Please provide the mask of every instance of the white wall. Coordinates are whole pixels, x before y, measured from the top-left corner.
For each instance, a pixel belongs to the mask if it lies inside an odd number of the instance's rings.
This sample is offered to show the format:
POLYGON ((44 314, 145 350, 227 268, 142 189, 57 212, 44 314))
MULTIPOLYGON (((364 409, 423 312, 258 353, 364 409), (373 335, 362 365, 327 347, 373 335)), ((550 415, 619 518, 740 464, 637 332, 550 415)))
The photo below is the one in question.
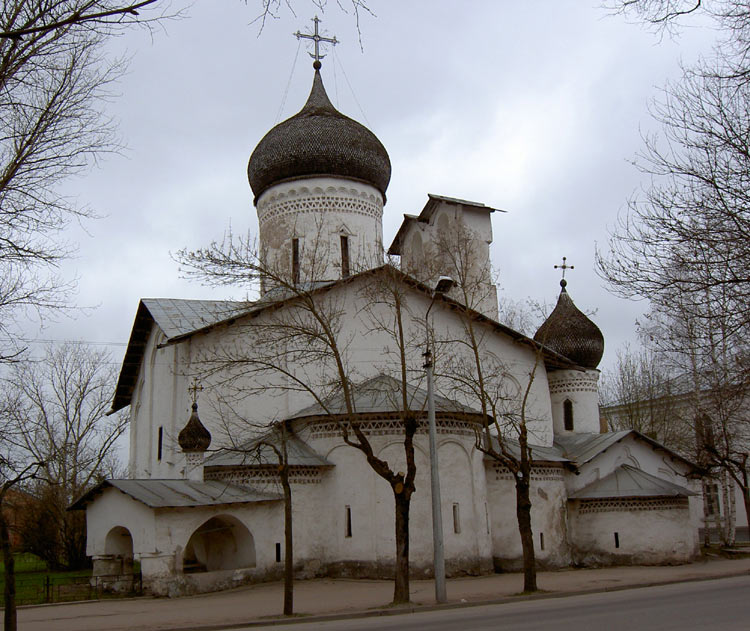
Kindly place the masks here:
POLYGON ((383 260, 382 229, 383 195, 373 186, 357 181, 331 177, 311 177, 277 184, 264 191, 257 202, 260 247, 270 268, 284 271, 291 279, 292 239, 299 239, 300 267, 300 281, 334 280, 342 277, 340 236, 348 236, 351 273, 378 266, 383 260))

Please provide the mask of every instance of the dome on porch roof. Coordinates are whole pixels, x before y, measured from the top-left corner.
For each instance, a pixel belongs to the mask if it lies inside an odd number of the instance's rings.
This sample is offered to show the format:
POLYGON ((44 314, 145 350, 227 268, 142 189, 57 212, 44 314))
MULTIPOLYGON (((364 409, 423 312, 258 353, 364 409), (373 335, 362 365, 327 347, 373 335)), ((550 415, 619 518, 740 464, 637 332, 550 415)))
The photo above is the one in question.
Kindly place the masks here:
POLYGON ((191 452, 206 451, 211 443, 211 435, 199 419, 197 410, 198 408, 196 401, 192 405, 192 413, 186 425, 180 432, 178 436, 178 442, 181 448, 185 452, 191 452))

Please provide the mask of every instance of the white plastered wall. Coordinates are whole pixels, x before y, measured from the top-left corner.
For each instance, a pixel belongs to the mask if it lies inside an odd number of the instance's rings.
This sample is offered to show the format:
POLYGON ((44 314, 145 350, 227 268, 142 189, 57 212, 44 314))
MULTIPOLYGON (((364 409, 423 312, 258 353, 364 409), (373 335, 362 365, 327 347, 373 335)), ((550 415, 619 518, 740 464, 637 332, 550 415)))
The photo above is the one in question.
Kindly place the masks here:
MULTIPOLYGON (((249 353, 264 340, 254 338, 254 330, 268 318, 283 317, 283 309, 279 312, 264 312, 256 318, 245 318, 162 349, 155 349, 150 340, 143 364, 154 354, 154 368, 146 374, 148 387, 144 387, 133 400, 131 455, 136 451, 135 477, 182 477, 183 462, 178 451, 174 457, 176 464, 165 467, 156 461, 155 442, 159 423, 171 418, 173 430, 165 435, 176 448, 176 435, 187 421, 190 413, 189 385, 196 375, 204 389, 200 394, 199 411, 201 421, 212 434, 212 449, 227 445, 226 426, 230 427, 234 437, 248 435, 271 422, 286 418, 315 401, 310 396, 284 387, 286 377, 269 373, 264 377, 254 376, 251 381, 238 367, 238 378, 231 383, 234 391, 255 392, 237 402, 231 416, 220 404, 213 384, 220 383, 226 374, 201 376, 202 367, 210 368, 214 348, 221 345, 232 349, 235 343, 249 353), (172 353, 177 353, 178 362, 173 362, 172 353), (265 390, 265 394, 254 393, 260 388, 265 390)), ((382 331, 373 330, 373 317, 393 317, 389 307, 375 306, 371 313, 362 307, 369 300, 363 292, 368 280, 366 275, 352 283, 335 288, 326 294, 332 305, 353 317, 344 319, 339 337, 346 350, 347 369, 353 381, 360 382, 382 373, 397 375, 400 371, 397 354, 383 351, 393 347, 393 338, 382 331)), ((477 330, 485 339, 483 348, 488 357, 500 358, 508 384, 514 385, 519 403, 533 367, 537 365, 527 405, 527 414, 532 443, 551 446, 553 438, 552 416, 546 370, 541 360, 532 348, 494 330, 489 323, 476 323, 477 330)), ((453 398, 477 410, 478 401, 463 398, 440 373, 448 370, 448 361, 467 351, 464 347, 450 341, 466 334, 460 316, 437 300, 430 313, 430 323, 435 332, 436 391, 446 397, 453 398)), ((429 307, 429 298, 415 291, 408 294, 404 310, 405 324, 411 344, 407 363, 411 384, 426 388, 423 366, 424 315, 429 307)), ((323 382, 333 376, 331 366, 323 373, 319 363, 314 367, 298 368, 296 372, 310 383, 323 382)))
MULTIPOLYGON (((652 475, 695 492, 699 490, 699 482, 689 476, 690 466, 679 459, 673 457, 666 450, 658 449, 631 434, 595 457, 591 461, 580 466, 578 475, 570 474, 565 476, 568 493, 572 494, 594 482, 607 476, 622 464, 627 464, 652 475)), ((702 501, 699 495, 689 496, 689 523, 687 527, 690 532, 692 550, 691 554, 697 554, 699 546, 698 531, 702 518, 702 501)), ((666 549, 670 547, 669 534, 666 530, 661 542, 666 549)), ((670 513, 670 519, 674 514, 670 513)))
POLYGON ((131 533, 134 557, 140 561, 145 586, 155 594, 176 595, 229 587, 249 580, 279 576, 282 564, 276 561, 276 543, 283 542, 283 506, 280 501, 184 508, 150 508, 114 488, 107 488, 87 508, 87 554, 95 557, 105 554, 106 535, 115 527, 124 527, 131 533), (182 574, 183 553, 192 534, 210 518, 223 515, 234 517, 248 529, 254 540, 256 562, 254 567, 192 574, 182 574))
POLYGON ((300 262, 300 282, 334 280, 342 277, 341 256, 341 236, 348 237, 350 266, 350 274, 377 266, 383 261, 382 230, 383 195, 374 186, 357 181, 331 177, 312 177, 275 184, 264 191, 257 202, 260 247, 269 268, 280 270, 291 278, 292 250, 292 239, 298 239, 300 262))
MULTIPOLYGON (((530 498, 532 503, 531 516, 535 555, 540 567, 562 567, 570 563, 565 503, 567 497, 561 468, 556 466, 537 466, 532 472, 530 498), (545 544, 542 550, 542 536, 545 544)), ((522 565, 522 548, 515 508, 516 504, 515 484, 511 474, 501 464, 489 461, 485 462, 492 531, 492 552, 496 567, 503 570, 519 569, 522 565)))
MULTIPOLYGON (((445 246, 463 238, 471 238, 470 246, 456 243, 454 249, 466 251, 458 264, 465 265, 468 269, 457 270, 454 264, 445 259, 437 274, 450 276, 458 283, 464 275, 480 284, 468 293, 474 302, 469 306, 497 321, 498 316, 497 290, 491 275, 490 248, 492 240, 491 210, 479 208, 468 205, 450 203, 440 200, 427 221, 409 220, 402 237, 401 260, 404 269, 429 285, 435 285, 437 278, 426 275, 426 266, 440 260, 445 246)), ((457 286, 448 294, 463 302, 464 297, 461 288, 457 286)))
POLYGON ((600 432, 598 384, 600 371, 596 369, 587 370, 555 370, 548 373, 548 377, 554 429, 555 434, 588 433, 596 433, 600 432), (573 431, 565 430, 564 419, 564 400, 570 400, 572 404, 573 416, 573 431))

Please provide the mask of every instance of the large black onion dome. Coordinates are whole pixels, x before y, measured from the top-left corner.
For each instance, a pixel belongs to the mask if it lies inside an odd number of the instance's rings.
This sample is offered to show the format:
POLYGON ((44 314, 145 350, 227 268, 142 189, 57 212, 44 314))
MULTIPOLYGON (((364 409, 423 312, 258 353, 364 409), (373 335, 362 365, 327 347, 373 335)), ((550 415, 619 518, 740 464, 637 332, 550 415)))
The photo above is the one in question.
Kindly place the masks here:
POLYGON ((211 443, 211 435, 199 419, 197 411, 197 403, 193 403, 192 408, 192 413, 186 425, 180 432, 178 436, 178 442, 182 450, 186 452, 206 451, 211 443))
POLYGON ((602 357, 604 349, 604 338, 599 328, 584 314, 575 305, 565 289, 566 281, 562 279, 561 284, 562 289, 554 310, 536 332, 534 339, 583 367, 592 369, 597 367, 602 357))
POLYGON ((361 124, 337 111, 331 103, 326 93, 319 71, 316 69, 311 92, 305 106, 295 115, 272 128, 261 140, 251 155, 248 165, 248 178, 256 201, 265 190, 276 183, 287 180, 315 176, 338 176, 364 181, 373 185, 385 196, 391 173, 391 167, 389 157, 383 145, 373 133, 361 124))

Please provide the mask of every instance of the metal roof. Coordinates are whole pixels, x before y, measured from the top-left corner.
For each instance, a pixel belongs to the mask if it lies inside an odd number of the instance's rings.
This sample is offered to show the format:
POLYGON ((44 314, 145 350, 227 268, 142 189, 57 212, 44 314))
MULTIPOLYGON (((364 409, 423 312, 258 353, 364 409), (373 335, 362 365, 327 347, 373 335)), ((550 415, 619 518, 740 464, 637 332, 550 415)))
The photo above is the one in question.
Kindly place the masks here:
POLYGON ((130 403, 149 336, 155 322, 168 340, 180 337, 241 315, 249 311, 257 303, 242 301, 228 301, 169 299, 147 299, 142 299, 139 303, 112 404, 112 413, 126 406, 130 403))
POLYGON ((645 497, 685 497, 697 494, 686 488, 654 476, 627 464, 623 464, 605 477, 592 483, 570 495, 568 499, 591 499, 645 497))
POLYGON ((588 462, 598 455, 630 434, 632 430, 624 430, 624 431, 601 433, 578 433, 567 435, 556 435, 554 438, 554 445, 559 448, 566 457, 580 466, 588 462))
MULTIPOLYGON (((279 460, 276 452, 273 447, 280 447, 280 439, 277 432, 271 432, 251 441, 236 449, 222 449, 205 459, 205 466, 236 466, 240 465, 257 466, 278 466, 279 460)), ((334 465, 318 454, 297 436, 290 436, 287 440, 287 456, 288 464, 292 466, 302 466, 329 467, 334 465)))
POLYGON ((252 488, 235 485, 220 481, 163 480, 153 479, 114 479, 103 481, 80 498, 70 506, 69 510, 82 510, 107 488, 114 488, 151 508, 186 507, 221 505, 237 503, 249 503, 280 500, 282 495, 262 492, 252 488))
MULTIPOLYGON (((566 463, 570 460, 565 457, 560 449, 555 446, 551 446, 529 445, 533 462, 554 462, 566 463)), ((507 439, 504 441, 507 452, 508 451, 516 458, 520 460, 520 446, 516 440, 507 439)), ((493 449, 500 453, 500 449, 497 437, 493 435, 492 438, 493 449)), ((485 455, 485 461, 497 461, 491 456, 485 455)))
MULTIPOLYGON (((403 411, 403 398, 401 392, 401 382, 388 375, 381 374, 360 384, 352 385, 352 395, 354 411, 358 414, 379 414, 403 411)), ((290 419, 329 415, 341 415, 347 413, 345 398, 343 393, 339 392, 325 402, 325 407, 318 403, 309 406, 290 416, 290 419)), ((435 395, 435 409, 437 413, 454 413, 478 415, 480 412, 439 395, 435 395)), ((418 411, 427 411, 427 393, 424 389, 407 384, 406 389, 407 406, 409 410, 418 411)))
POLYGON ((149 312, 151 316, 167 338, 177 337, 245 313, 245 312, 256 303, 240 301, 230 301, 166 299, 143 299, 142 302, 149 312))
POLYGON ((695 464, 671 449, 635 430, 623 430, 618 432, 598 433, 580 433, 554 437, 554 445, 562 450, 563 455, 576 464, 580 466, 590 461, 604 451, 628 436, 632 436, 634 439, 642 441, 654 448, 665 452, 673 458, 682 462, 695 469, 695 464))

